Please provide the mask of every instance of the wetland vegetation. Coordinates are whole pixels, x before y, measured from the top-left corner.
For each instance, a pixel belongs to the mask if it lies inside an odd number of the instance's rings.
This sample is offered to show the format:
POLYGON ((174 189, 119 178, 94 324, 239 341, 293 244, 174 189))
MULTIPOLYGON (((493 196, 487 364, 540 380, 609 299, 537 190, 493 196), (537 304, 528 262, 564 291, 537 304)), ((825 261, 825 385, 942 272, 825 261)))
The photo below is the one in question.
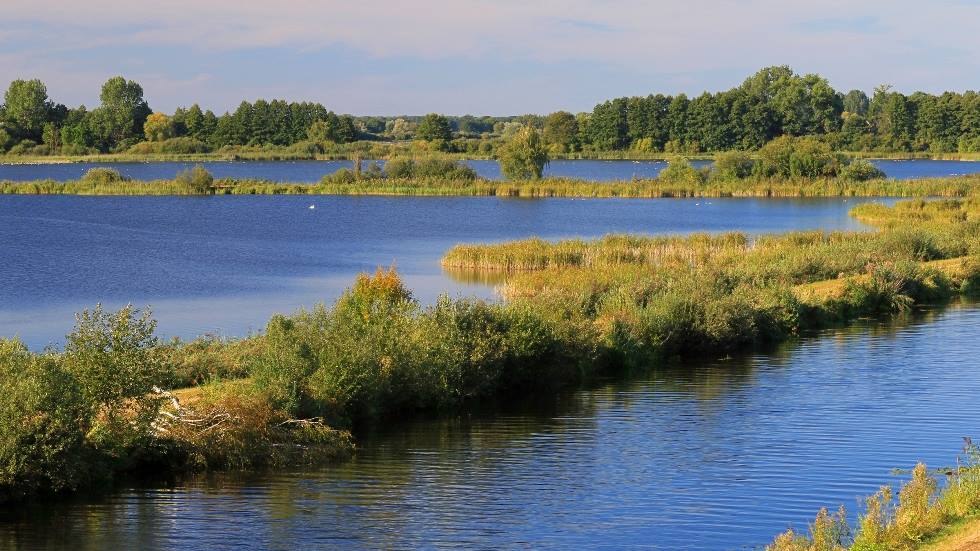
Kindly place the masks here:
POLYGON ((128 308, 112 314, 99 308, 81 313, 63 351, 30 352, 16 340, 2 341, 0 386, 0 482, 6 499, 70 490, 114 475, 224 468, 246 468, 337 458, 350 453, 352 437, 343 431, 373 421, 425 411, 446 412, 494 395, 549 391, 623 369, 647 369, 669 358, 716 354, 783 341, 809 329, 844 322, 858 316, 900 314, 917 304, 941 302, 961 293, 975 293, 980 282, 978 204, 970 199, 861 206, 853 214, 880 227, 876 232, 800 232, 751 238, 737 233, 680 237, 611 236, 597 241, 520 242, 458 247, 445 254, 446 266, 481 271, 504 271, 503 303, 445 297, 428 307, 415 300, 393 269, 361 276, 336 303, 272 318, 263 333, 240 340, 159 341, 149 314, 128 308))

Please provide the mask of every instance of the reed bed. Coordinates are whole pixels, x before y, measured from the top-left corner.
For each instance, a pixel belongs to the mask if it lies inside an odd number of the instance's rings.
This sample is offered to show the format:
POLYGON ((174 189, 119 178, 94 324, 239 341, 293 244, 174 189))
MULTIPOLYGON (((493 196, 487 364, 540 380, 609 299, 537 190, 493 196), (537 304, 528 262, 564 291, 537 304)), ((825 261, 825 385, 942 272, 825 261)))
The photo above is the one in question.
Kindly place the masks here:
MULTIPOLYGON (((316 184, 289 183, 247 179, 216 179, 210 193, 270 195, 289 194, 325 195, 460 196, 530 198, 622 198, 635 199, 668 198, 765 197, 785 198, 808 197, 943 197, 955 198, 975 196, 980 188, 980 175, 908 180, 883 179, 860 182, 840 179, 810 179, 788 180, 751 178, 739 180, 710 179, 704 182, 695 181, 676 183, 652 179, 606 182, 595 182, 563 178, 548 178, 538 181, 516 182, 502 182, 479 179, 448 179, 440 177, 363 179, 346 182, 339 182, 328 179, 316 184)), ((186 195, 187 191, 173 181, 163 180, 151 182, 117 181, 94 184, 83 180, 62 183, 46 180, 23 182, 0 181, 0 194, 160 195, 186 195)))

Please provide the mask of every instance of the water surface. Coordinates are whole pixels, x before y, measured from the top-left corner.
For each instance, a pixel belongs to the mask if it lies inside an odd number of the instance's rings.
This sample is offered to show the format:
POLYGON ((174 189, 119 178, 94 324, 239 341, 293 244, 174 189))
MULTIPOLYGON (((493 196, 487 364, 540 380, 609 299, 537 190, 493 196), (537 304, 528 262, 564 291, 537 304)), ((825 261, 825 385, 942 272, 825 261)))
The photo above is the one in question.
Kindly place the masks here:
POLYGON ((953 463, 964 435, 977 435, 976 396, 980 394, 975 334, 980 324, 980 308, 958 306, 899 323, 867 323, 786 345, 771 353, 731 359, 683 363, 645 375, 482 413, 396 425, 361 439, 361 448, 354 461, 326 468, 250 476, 220 476, 192 480, 172 487, 123 488, 101 498, 80 498, 53 505, 22 508, 0 516, 0 545, 7 548, 136 549, 206 549, 417 548, 722 550, 755 548, 790 526, 804 531, 820 506, 846 505, 854 518, 859 498, 875 491, 880 484, 901 482, 890 470, 924 460, 934 467, 953 463))
POLYGON ((707 231, 780 232, 795 229, 862 229, 846 212, 861 199, 554 199, 244 196, 190 197, 1 196, 0 201, 0 336, 19 336, 34 348, 60 343, 72 325, 73 313, 101 302, 112 309, 130 303, 152 306, 164 336, 192 337, 210 332, 237 337, 263 328, 270 315, 335 299, 358 273, 394 264, 419 299, 430 302, 443 293, 492 297, 491 287, 456 281, 443 274, 438 259, 454 244, 527 238, 595 237, 614 232, 656 234, 707 231))

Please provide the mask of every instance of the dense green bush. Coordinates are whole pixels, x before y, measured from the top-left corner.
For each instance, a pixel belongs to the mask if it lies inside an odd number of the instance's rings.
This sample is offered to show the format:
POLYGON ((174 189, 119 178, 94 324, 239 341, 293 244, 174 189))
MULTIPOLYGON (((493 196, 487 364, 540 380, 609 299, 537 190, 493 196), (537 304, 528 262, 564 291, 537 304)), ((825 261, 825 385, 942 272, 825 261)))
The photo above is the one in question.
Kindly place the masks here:
POLYGON ((439 178, 451 180, 472 181, 476 179, 477 175, 475 170, 462 162, 448 159, 430 158, 415 159, 407 158, 396 158, 385 162, 384 173, 388 178, 402 179, 425 178, 439 178))
POLYGON ((536 180, 541 178, 545 167, 549 161, 549 156, 547 148, 536 129, 530 126, 522 126, 503 146, 499 148, 497 153, 502 173, 509 180, 536 180))
POLYGON ((185 170, 178 173, 175 179, 175 183, 182 188, 193 194, 202 195, 213 193, 214 176, 201 165, 195 165, 194 167, 185 170))
POLYGON ((138 143, 129 148, 127 153, 136 155, 159 154, 201 154, 210 152, 211 148, 206 144, 192 137, 182 136, 159 141, 147 141, 138 143))
POLYGON ((812 138, 799 138, 784 136, 768 142, 758 152, 759 159, 755 166, 755 174, 768 178, 809 178, 832 177, 837 175, 843 163, 842 159, 831 151, 830 146, 825 143, 812 138))
POLYGON ((869 161, 862 159, 856 159, 845 165, 841 170, 839 175, 842 179, 852 181, 866 181, 886 178, 885 173, 879 169, 869 161))
POLYGON ((706 181, 706 173, 693 167, 686 159, 681 158, 677 158, 670 161, 667 167, 660 172, 657 178, 661 183, 672 185, 699 186, 706 181))
POLYGON ((84 427, 88 425, 93 412, 79 388, 77 380, 63 368, 58 358, 49 354, 33 355, 18 341, 0 340, 0 502, 40 491, 57 491, 74 489, 85 477, 84 427))
POLYGON ((727 180, 737 180, 747 178, 752 175, 756 163, 749 153, 738 151, 719 153, 715 158, 712 168, 712 176, 716 178, 727 180))
POLYGON ((109 168, 91 168, 81 177, 81 182, 93 185, 109 185, 129 181, 129 178, 122 175, 118 170, 109 168))

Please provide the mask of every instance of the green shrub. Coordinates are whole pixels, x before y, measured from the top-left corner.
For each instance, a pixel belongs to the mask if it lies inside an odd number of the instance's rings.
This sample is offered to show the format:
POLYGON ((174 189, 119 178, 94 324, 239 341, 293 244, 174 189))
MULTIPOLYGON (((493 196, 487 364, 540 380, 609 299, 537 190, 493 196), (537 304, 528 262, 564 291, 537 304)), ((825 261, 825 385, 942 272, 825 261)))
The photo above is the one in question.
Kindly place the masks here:
POLYGON ((745 179, 752 175, 755 164, 755 162, 748 153, 737 151, 731 151, 717 155, 711 169, 713 177, 724 180, 734 180, 745 179))
POLYGON ((118 170, 109 168, 91 168, 82 177, 80 181, 92 185, 109 185, 129 181, 129 178, 122 175, 118 170))
POLYGON ((147 141, 138 143, 129 148, 127 153, 136 155, 159 154, 201 154, 210 152, 211 148, 206 144, 194 138, 184 136, 166 139, 161 141, 147 141))
POLYGON ((845 165, 840 172, 840 177, 845 180, 852 181, 866 181, 886 178, 885 173, 879 169, 869 161, 862 159, 856 159, 845 165))
POLYGON ((77 314, 75 328, 67 337, 64 358, 65 369, 75 378, 85 401, 89 407, 95 423, 85 431, 95 446, 116 457, 122 457, 131 446, 150 435, 150 426, 159 410, 159 401, 153 393, 153 388, 173 380, 173 372, 158 349, 158 342, 154 334, 156 324, 148 311, 140 311, 128 306, 116 312, 107 312, 100 306, 77 314))
POLYGON ((549 161, 549 156, 547 148, 536 129, 530 126, 522 126, 498 151, 499 161, 502 173, 508 180, 536 180, 541 178, 545 167, 549 161))
POLYGON ((187 191, 192 194, 203 195, 213 193, 214 176, 201 165, 195 165, 194 167, 178 173, 175 179, 176 184, 187 191))
POLYGON ((784 136, 772 140, 758 151, 759 160, 755 166, 755 173, 765 178, 805 178, 809 179, 837 176, 843 163, 841 159, 833 153, 828 145, 813 138, 799 138, 784 136))
POLYGON ((85 474, 84 439, 83 427, 88 425, 92 411, 73 377, 63 369, 57 358, 51 355, 33 355, 18 341, 0 340, 0 501, 21 497, 40 491, 57 491, 74 489, 82 480, 85 474))
POLYGON ((681 158, 677 158, 669 162, 667 167, 660 172, 657 178, 661 183, 672 185, 684 185, 697 187, 703 184, 706 180, 705 173, 695 168, 685 159, 681 158))

